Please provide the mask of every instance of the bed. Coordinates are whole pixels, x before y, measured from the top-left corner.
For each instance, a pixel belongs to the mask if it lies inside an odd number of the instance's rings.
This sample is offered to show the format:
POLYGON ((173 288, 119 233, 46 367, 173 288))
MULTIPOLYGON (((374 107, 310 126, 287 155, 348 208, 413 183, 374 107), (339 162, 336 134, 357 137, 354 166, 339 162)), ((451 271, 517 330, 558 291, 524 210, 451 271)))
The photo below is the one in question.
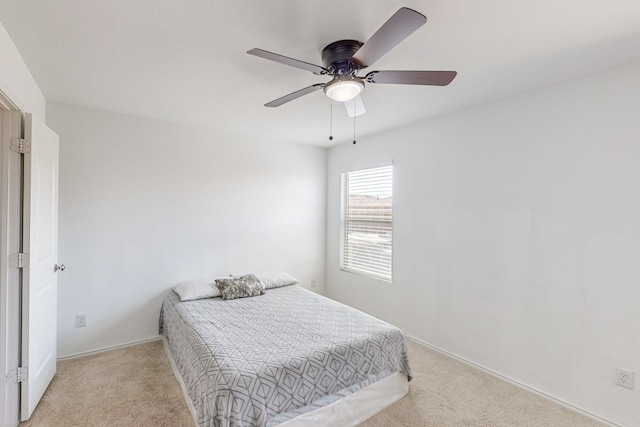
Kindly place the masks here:
POLYGON ((184 301, 173 291, 164 300, 160 317, 160 332, 164 337, 166 350, 196 423, 200 427, 355 425, 407 394, 411 376, 404 334, 397 328, 354 309, 321 296, 296 285, 267 289, 263 295, 227 300, 218 297, 184 301))

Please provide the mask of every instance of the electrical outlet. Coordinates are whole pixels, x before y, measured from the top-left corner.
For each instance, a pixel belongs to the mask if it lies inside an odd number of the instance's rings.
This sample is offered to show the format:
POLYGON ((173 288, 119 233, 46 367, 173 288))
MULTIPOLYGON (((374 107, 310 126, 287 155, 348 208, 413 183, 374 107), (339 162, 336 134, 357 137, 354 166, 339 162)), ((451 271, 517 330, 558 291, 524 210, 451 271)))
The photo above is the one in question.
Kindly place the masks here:
POLYGON ((87 326, 87 314, 85 313, 80 313, 82 314, 77 314, 75 318, 75 324, 76 328, 85 327, 87 326))
POLYGON ((315 288, 316 286, 316 281, 315 279, 311 279, 310 282, 310 284, 311 288, 315 288))
POLYGON ((622 368, 615 368, 615 384, 632 390, 634 389, 634 380, 635 374, 633 371, 621 369, 622 368))

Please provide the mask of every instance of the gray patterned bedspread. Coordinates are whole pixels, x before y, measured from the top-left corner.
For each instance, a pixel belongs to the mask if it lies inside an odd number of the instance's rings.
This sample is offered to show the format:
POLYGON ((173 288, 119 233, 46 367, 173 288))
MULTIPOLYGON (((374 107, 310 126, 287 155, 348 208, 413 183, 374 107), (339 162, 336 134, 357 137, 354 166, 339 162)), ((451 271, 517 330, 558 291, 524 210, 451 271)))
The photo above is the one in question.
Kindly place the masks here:
POLYGON ((404 335, 399 329, 359 311, 294 285, 267 290, 264 295, 225 301, 220 298, 181 302, 173 291, 165 299, 161 312, 160 327, 195 408, 199 427, 267 426, 274 424, 314 406, 328 401, 327 396, 344 394, 399 370, 411 377, 404 335))

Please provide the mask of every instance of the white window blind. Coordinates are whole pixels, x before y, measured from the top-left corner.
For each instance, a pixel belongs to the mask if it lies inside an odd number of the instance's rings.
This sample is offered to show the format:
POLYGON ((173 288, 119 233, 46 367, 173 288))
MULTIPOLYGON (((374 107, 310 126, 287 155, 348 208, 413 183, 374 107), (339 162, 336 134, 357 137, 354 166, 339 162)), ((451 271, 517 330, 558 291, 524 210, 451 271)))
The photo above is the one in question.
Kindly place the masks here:
POLYGON ((348 271, 384 280, 391 281, 392 273, 392 184, 393 166, 382 167, 351 172, 342 174, 342 240, 341 269, 348 271))

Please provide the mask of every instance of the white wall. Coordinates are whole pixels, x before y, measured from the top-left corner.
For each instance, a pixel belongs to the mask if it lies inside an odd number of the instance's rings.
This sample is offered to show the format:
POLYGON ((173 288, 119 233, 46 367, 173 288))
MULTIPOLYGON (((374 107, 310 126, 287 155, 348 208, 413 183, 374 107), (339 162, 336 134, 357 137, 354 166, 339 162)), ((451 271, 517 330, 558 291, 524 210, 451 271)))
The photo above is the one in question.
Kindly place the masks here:
POLYGON ((53 103, 48 105, 48 124, 60 137, 60 232, 59 259, 68 268, 59 277, 58 349, 60 357, 150 338, 157 336, 161 301, 171 287, 181 281, 196 278, 212 279, 232 273, 287 271, 308 287, 312 278, 318 282, 317 292, 324 284, 326 149, 270 141, 53 103), (74 323, 76 313, 88 313, 88 327, 76 329, 74 323))
POLYGON ((10 100, 23 112, 30 112, 42 121, 45 121, 45 99, 40 89, 36 83, 13 42, 10 38, 3 25, 0 22, 0 90, 5 93, 10 100))
POLYGON ((640 426, 640 136, 640 62, 583 79, 459 113, 331 149, 328 162, 327 295, 394 323, 418 339, 595 414, 626 426, 640 426), (394 284, 362 278, 339 270, 339 240, 340 172, 382 164, 394 160, 394 284), (636 391, 613 386, 613 369, 618 366, 636 371, 636 391))

